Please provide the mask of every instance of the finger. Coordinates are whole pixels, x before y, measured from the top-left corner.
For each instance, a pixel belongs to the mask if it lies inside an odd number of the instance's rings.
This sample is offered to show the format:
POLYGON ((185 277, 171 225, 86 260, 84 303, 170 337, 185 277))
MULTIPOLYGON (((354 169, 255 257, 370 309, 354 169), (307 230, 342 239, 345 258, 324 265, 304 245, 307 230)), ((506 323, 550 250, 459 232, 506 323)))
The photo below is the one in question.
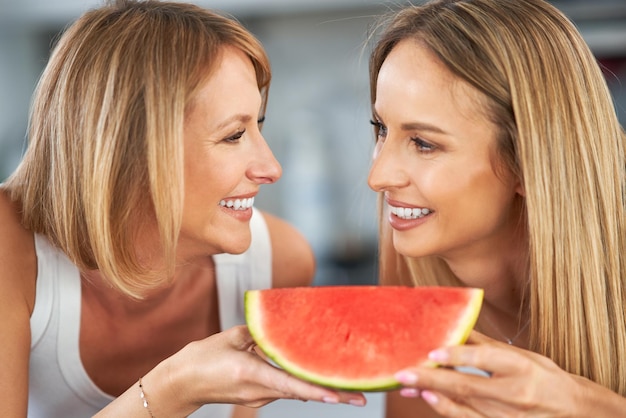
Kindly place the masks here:
POLYGON ((364 406, 366 403, 366 398, 361 392, 339 391, 311 384, 307 382, 304 382, 296 378, 290 377, 293 379, 289 385, 292 391, 293 392, 289 395, 302 400, 311 400, 331 404, 339 404, 337 403, 347 404, 355 406, 364 406))
POLYGON ((367 402, 365 397, 362 393, 358 392, 354 392, 338 391, 336 393, 339 398, 339 403, 349 404, 355 406, 365 406, 367 402))
POLYGON ((413 388, 423 391, 431 391, 442 392, 456 399, 468 399, 474 397, 481 397, 490 396, 494 390, 494 380, 481 375, 462 373, 453 369, 441 368, 416 368, 414 369, 407 369, 397 374, 396 377, 406 388, 413 388))
POLYGON ((302 400, 310 400, 332 404, 343 403, 358 406, 364 406, 366 403, 366 399, 362 393, 358 392, 339 391, 313 384, 300 379, 283 370, 266 365, 272 369, 266 372, 266 386, 275 388, 277 398, 286 398, 302 400))
POLYGON ((502 343, 497 343, 493 344, 475 344, 440 348, 429 353, 429 359, 440 365, 450 367, 456 367, 461 366, 475 368, 493 373, 516 374, 525 367, 530 359, 528 355, 524 354, 524 350, 502 343))
POLYGON ((261 358, 267 362, 273 363, 273 362, 258 345, 254 344, 253 346, 252 344, 250 351, 257 355, 261 358))
POLYGON ((464 405, 454 401, 450 398, 439 392, 425 390, 421 392, 420 397, 427 403, 440 415, 446 417, 480 418, 484 416, 466 405, 464 405))
POLYGON ((246 325, 240 325, 239 326, 235 326, 223 332, 223 333, 233 347, 239 350, 245 351, 250 349, 253 345, 257 345, 256 344, 249 331, 246 325))

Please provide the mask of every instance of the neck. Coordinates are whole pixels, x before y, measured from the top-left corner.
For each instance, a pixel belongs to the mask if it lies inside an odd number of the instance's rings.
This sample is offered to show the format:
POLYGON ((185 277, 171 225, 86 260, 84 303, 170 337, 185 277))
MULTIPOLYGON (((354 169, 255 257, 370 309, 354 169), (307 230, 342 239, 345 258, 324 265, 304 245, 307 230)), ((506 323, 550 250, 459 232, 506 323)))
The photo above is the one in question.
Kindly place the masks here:
POLYGON ((457 278, 467 286, 485 289, 484 300, 477 326, 481 332, 497 340, 507 342, 511 340, 516 345, 524 347, 528 345, 528 311, 525 296, 528 286, 529 273, 528 268, 528 234, 522 222, 510 222, 511 227, 492 239, 486 240, 479 246, 472 247, 471 251, 446 255, 444 259, 457 278))
POLYGON ((177 267, 172 280, 168 281, 163 286, 146 292, 140 300, 129 297, 110 285, 108 280, 97 270, 88 271, 81 273, 81 277, 83 297, 98 305, 103 307, 113 315, 132 316, 141 316, 167 305, 169 301, 184 300, 184 295, 188 292, 194 292, 199 284, 197 277, 213 277, 214 266, 212 257, 206 255, 204 259, 182 265, 177 267))
POLYGON ((513 243, 505 250, 502 246, 498 252, 494 251, 483 257, 473 257, 463 260, 445 260, 457 278, 467 286, 485 289, 484 303, 499 313, 517 317, 522 307, 524 292, 528 286, 527 248, 525 243, 513 243))
POLYGON ((443 259, 458 279, 467 286, 481 288, 485 290, 484 303, 499 314, 505 314, 512 317, 518 318, 528 284, 528 263, 529 253, 528 234, 524 217, 524 206, 521 200, 513 204, 508 220, 499 226, 498 232, 484 238, 480 241, 475 242, 470 246, 442 255, 443 259))

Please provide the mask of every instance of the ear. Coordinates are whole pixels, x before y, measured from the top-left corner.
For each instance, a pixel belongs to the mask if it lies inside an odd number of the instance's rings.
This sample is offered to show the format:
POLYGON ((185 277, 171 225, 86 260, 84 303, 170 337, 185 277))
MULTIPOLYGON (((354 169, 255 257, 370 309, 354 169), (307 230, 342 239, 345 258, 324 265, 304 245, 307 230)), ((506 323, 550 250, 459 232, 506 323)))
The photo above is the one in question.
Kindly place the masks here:
POLYGON ((525 189, 523 185, 521 180, 517 180, 515 186, 515 192, 519 195, 523 197, 525 197, 525 189))

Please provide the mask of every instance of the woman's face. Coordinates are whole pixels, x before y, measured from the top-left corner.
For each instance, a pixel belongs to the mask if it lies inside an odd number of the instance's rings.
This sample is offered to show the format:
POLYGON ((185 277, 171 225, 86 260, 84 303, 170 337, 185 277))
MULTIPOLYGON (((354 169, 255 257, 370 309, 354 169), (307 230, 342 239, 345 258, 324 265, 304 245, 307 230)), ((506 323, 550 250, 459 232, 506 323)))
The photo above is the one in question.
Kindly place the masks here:
POLYGON ((249 247, 251 238, 249 224, 252 213, 251 205, 262 184, 275 183, 281 176, 281 168, 260 132, 259 123, 262 100, 252 62, 244 53, 234 47, 226 47, 220 62, 208 80, 200 89, 186 116, 184 131, 184 167, 185 193, 182 225, 179 243, 179 254, 190 256, 197 254, 241 253, 249 247))
POLYGON ((394 47, 380 69, 377 83, 374 122, 380 127, 368 184, 373 190, 383 192, 396 250, 408 256, 437 255, 449 261, 468 257, 493 256, 512 236, 512 232, 519 222, 519 213, 512 209, 517 195, 522 193, 519 182, 502 167, 497 170, 496 126, 487 119, 482 99, 476 90, 451 74, 431 52, 413 40, 404 40, 394 47))

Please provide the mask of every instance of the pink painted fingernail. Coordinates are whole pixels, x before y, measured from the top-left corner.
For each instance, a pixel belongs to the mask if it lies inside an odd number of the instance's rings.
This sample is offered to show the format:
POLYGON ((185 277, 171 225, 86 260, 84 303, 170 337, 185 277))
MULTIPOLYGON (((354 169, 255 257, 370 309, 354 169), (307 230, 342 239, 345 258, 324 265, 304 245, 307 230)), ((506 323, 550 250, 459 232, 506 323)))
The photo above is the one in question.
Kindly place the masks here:
POLYGON ((350 404, 354 406, 363 406, 365 405, 365 401, 361 399, 353 399, 349 401, 349 405, 350 404))
POLYGON ((404 370, 397 373, 396 373, 394 377, 401 383, 406 384, 414 384, 416 383, 418 379, 417 375, 413 372, 407 371, 408 370, 404 370))
POLYGON ((332 397, 323 397, 322 400, 324 403, 333 404, 338 404, 339 402, 340 401, 336 398, 332 397))
POLYGON ((437 404, 438 402, 438 397, 433 393, 429 391, 422 391, 421 394, 422 399, 424 399, 428 404, 433 405, 437 404))
POLYGON ((449 355, 446 350, 440 349, 436 349, 438 350, 431 351, 428 355, 429 359, 434 361, 437 362, 445 362, 449 359, 449 355))
POLYGON ((419 392, 417 389, 413 388, 404 388, 400 390, 400 394, 402 397, 411 398, 416 398, 419 396, 419 392))

